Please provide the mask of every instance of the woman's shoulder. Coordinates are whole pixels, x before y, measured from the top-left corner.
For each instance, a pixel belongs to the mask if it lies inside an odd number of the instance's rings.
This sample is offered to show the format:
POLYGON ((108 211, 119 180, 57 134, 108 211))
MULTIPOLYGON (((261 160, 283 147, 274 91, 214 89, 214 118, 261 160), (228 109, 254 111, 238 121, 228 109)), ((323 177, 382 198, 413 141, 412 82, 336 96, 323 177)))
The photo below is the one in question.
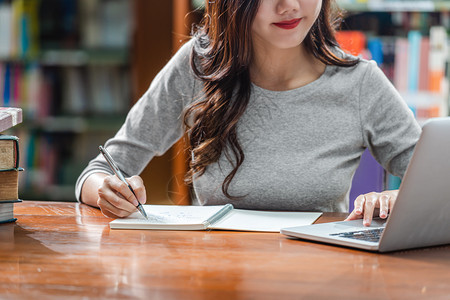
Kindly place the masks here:
POLYGON ((194 44, 194 38, 188 38, 180 41, 180 46, 176 53, 174 54, 169 63, 170 65, 170 63, 177 66, 186 66, 186 63, 189 63, 193 46, 194 44))
POLYGON ((169 78, 173 81, 180 83, 184 82, 190 85, 195 78, 191 65, 191 54, 194 42, 194 39, 188 39, 184 41, 180 41, 181 45, 175 54, 171 58, 160 72, 157 77, 169 78))
POLYGON ((335 66, 335 72, 339 75, 352 77, 362 79, 369 74, 370 74, 379 69, 376 62, 372 60, 360 56, 356 56, 343 51, 342 49, 336 47, 332 49, 333 53, 340 58, 348 60, 356 60, 359 62, 353 66, 348 67, 340 66, 335 66))

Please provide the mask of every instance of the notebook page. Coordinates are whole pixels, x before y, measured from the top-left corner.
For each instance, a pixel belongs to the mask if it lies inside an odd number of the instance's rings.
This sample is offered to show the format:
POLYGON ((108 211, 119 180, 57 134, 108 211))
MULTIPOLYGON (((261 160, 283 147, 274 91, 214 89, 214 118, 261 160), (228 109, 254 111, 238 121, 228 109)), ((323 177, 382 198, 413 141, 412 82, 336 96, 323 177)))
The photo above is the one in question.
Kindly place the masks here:
POLYGON ((153 228, 157 229, 169 227, 173 227, 173 229, 182 229, 183 226, 190 225, 202 225, 205 221, 223 208, 223 206, 187 206, 165 205, 143 205, 148 217, 148 221, 137 211, 125 218, 113 220, 110 224, 111 228, 147 229, 151 229, 153 228))
POLYGON ((234 230, 245 231, 254 231, 277 232, 282 228, 307 225, 310 225, 323 214, 319 212, 284 212, 262 211, 234 209, 223 218, 208 228, 215 229, 234 230))

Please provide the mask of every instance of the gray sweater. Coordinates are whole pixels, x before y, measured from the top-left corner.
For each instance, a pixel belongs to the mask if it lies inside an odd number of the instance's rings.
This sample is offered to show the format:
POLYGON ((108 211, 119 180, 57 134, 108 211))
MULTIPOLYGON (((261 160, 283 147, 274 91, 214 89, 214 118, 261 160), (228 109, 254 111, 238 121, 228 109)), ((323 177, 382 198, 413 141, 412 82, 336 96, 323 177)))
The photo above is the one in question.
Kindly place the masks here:
MULTIPOLYGON (((249 106, 238 124, 238 137, 245 154, 245 160, 230 185, 229 191, 232 196, 243 196, 238 200, 231 200, 225 197, 221 189, 224 179, 232 169, 223 155, 218 162, 208 166, 204 175, 194 180, 194 190, 200 205, 213 205, 231 203, 238 208, 275 210, 332 211, 348 212, 348 197, 352 179, 364 149, 369 148, 372 154, 383 167, 394 175, 403 176, 415 145, 420 134, 420 128, 412 113, 393 86, 374 62, 363 60, 355 66, 348 68, 328 65, 321 77, 306 86, 286 91, 270 91, 253 85, 249 106)), ((182 115, 185 108, 202 95, 202 83, 194 76, 190 67, 189 58, 192 45, 191 41, 184 45, 156 77, 145 94, 131 109, 124 124, 114 137, 107 141, 106 146, 126 175, 140 174, 151 159, 164 153, 183 135, 182 115)), ((79 200, 81 188, 88 175, 96 172, 112 173, 104 159, 100 155, 92 160, 80 176, 76 185, 76 195, 79 200)))

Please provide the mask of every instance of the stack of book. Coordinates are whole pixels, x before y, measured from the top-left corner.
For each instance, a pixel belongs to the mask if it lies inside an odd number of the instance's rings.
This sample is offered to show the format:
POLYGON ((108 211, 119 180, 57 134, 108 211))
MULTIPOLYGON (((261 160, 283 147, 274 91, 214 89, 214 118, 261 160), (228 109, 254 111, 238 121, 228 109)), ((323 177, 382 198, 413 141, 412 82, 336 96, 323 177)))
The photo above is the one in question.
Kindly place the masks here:
MULTIPOLYGON (((21 201, 18 196, 18 184, 19 172, 23 170, 19 166, 19 139, 15 136, 0 134, 0 223, 11 222, 15 221, 13 210, 15 205, 13 204, 21 201)), ((17 108, 6 108, 0 107, 0 132, 4 131, 16 125, 22 121, 22 110, 17 108)))

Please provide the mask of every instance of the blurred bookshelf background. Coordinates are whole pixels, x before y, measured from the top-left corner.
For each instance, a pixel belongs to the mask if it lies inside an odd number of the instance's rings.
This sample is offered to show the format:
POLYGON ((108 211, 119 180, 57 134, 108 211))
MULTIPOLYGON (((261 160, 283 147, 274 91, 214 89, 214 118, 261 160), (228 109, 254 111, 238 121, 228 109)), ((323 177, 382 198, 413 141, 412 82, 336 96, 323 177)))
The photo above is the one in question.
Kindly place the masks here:
POLYGON ((21 154, 20 161, 25 170, 20 179, 20 196, 24 199, 51 199, 74 200, 73 186, 76 179, 88 159, 96 154, 90 144, 101 143, 118 129, 130 105, 130 52, 132 25, 131 7, 129 1, 55 0, 15 0, 11 1, 0 1, 0 64, 1 106, 13 106, 22 108, 24 122, 13 131, 20 138, 21 154))
MULTIPOLYGON (((338 0, 339 7, 344 10, 345 21, 342 26, 342 30, 338 33, 337 38, 342 47, 353 54, 376 61, 379 66, 400 93, 414 114, 420 125, 430 118, 448 116, 449 112, 449 44, 450 22, 450 1, 392 0, 338 0)), ((387 174, 371 157, 365 156, 360 164, 372 174, 378 174, 378 180, 383 182, 376 187, 372 185, 371 189, 379 191, 383 189, 397 189, 400 184, 400 178, 387 174)), ((357 192, 351 195, 351 199, 357 196, 357 192)))
MULTIPOLYGON (((0 0, 0 105, 23 108, 23 123, 7 132, 20 138, 20 164, 26 171, 21 174, 19 192, 21 199, 75 201, 74 186, 76 179, 89 160, 98 155, 98 145, 102 144, 120 128, 130 107, 147 89, 152 79, 173 54, 190 29, 185 23, 190 20, 185 16, 192 8, 189 0, 162 1, 144 0, 0 0)), ((148 196, 156 202, 162 202, 166 199, 173 172, 173 149, 163 157, 158 158, 147 167, 154 172, 143 171, 146 184, 152 186, 148 196)))
MULTIPOLYGON (((74 186, 76 179, 89 160, 98 154, 98 146, 118 130, 131 106, 145 91, 153 78, 186 38, 193 22, 198 21, 204 1, 169 0, 0 0, 0 106, 14 106, 23 108, 24 122, 8 133, 19 135, 21 148, 21 165, 26 171, 21 174, 19 196, 24 199, 74 201, 74 186)), ((420 122, 432 117, 448 115, 450 6, 450 1, 338 0, 338 4, 344 11, 344 22, 337 38, 343 47, 354 54, 376 61, 401 94, 420 122)), ((152 161, 142 175, 147 187, 149 200, 153 203, 182 203, 188 201, 188 190, 182 183, 185 161, 181 142, 163 156, 152 161)), ((398 179, 386 180, 386 187, 394 188, 398 179)))

